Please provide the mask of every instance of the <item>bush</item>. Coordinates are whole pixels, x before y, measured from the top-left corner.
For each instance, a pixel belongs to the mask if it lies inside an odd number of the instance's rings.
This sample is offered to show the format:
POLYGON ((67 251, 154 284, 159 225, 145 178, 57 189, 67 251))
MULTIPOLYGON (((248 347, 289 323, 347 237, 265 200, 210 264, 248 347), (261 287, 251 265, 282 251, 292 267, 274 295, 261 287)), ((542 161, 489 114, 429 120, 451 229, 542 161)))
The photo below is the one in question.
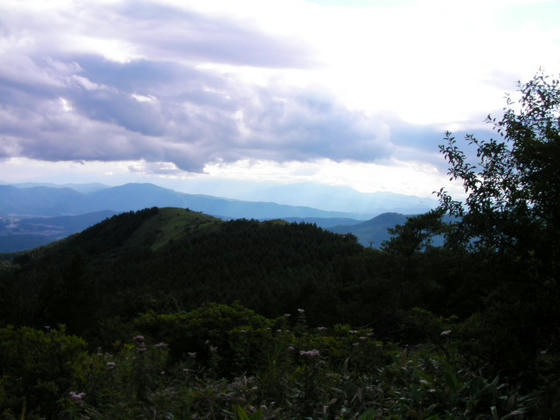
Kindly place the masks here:
POLYGON ((209 366, 214 362, 214 366, 223 374, 255 370, 256 362, 264 347, 268 347, 272 336, 271 332, 275 322, 257 314, 253 311, 236 304, 231 306, 220 304, 207 304, 187 313, 159 314, 152 312, 146 313, 135 320, 134 325, 140 331, 150 336, 156 341, 163 341, 169 344, 172 362, 188 359, 190 354, 196 354, 198 360, 209 366))
POLYGON ((48 328, 44 331, 26 327, 16 329, 10 326, 0 329, 0 403, 5 415, 12 415, 25 412, 29 415, 38 414, 52 418, 60 409, 59 399, 70 391, 85 359, 86 342, 80 338, 66 334, 63 326, 53 329, 48 328))

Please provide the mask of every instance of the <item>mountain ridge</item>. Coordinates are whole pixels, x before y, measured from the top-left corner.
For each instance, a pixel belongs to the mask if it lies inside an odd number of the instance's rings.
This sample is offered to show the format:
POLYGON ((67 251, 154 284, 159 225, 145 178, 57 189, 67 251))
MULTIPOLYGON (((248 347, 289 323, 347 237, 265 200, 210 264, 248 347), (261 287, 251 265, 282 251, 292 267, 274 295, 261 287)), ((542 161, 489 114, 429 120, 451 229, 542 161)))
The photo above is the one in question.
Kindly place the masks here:
POLYGON ((52 216, 73 215, 105 210, 118 212, 139 210, 151 207, 183 207, 224 218, 251 218, 258 219, 292 217, 338 217, 364 219, 363 215, 349 213, 328 211, 302 206, 292 206, 268 202, 251 202, 200 194, 187 194, 150 184, 129 183, 119 186, 98 190, 88 193, 81 193, 69 188, 32 187, 22 188, 0 184, 0 215, 52 216))

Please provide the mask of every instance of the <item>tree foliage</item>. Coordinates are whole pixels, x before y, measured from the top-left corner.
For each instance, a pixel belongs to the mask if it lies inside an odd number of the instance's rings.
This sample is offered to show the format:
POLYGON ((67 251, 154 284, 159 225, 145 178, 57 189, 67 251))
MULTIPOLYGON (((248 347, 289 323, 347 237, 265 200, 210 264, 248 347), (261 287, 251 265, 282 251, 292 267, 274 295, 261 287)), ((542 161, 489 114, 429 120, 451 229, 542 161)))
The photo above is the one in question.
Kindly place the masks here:
POLYGON ((509 372, 519 371, 521 366, 536 369, 536 354, 560 351, 560 341, 558 301, 560 297, 558 284, 560 240, 560 83, 539 72, 532 80, 519 86, 519 100, 513 101, 509 96, 501 118, 487 117, 496 132, 496 138, 482 140, 467 134, 466 141, 476 149, 476 161, 472 163, 451 134, 447 133, 444 144, 440 148, 449 165, 449 175, 463 184, 467 196, 464 201, 454 200, 443 188, 439 193, 442 210, 457 218, 447 235, 447 245, 452 249, 462 249, 475 256, 482 270, 471 280, 479 290, 487 290, 483 295, 485 309, 471 317, 472 336, 480 342, 477 352, 482 359, 490 360, 493 365, 509 372))
POLYGON ((477 162, 473 164, 459 147, 455 138, 448 132, 445 138, 446 143, 439 148, 449 164, 449 174, 452 179, 462 181, 467 197, 464 202, 454 200, 443 188, 439 193, 443 210, 460 218, 454 238, 477 249, 484 247, 502 251, 515 249, 519 252, 537 251, 538 244, 546 244, 545 249, 538 249, 539 255, 549 260, 557 255, 557 246, 554 254, 549 254, 553 244, 557 245, 560 214, 560 91, 558 80, 552 80, 539 72, 532 80, 520 87, 520 99, 516 102, 509 97, 501 119, 489 116, 488 121, 496 131, 497 137, 482 141, 471 135, 466 136, 467 142, 475 147, 477 162))

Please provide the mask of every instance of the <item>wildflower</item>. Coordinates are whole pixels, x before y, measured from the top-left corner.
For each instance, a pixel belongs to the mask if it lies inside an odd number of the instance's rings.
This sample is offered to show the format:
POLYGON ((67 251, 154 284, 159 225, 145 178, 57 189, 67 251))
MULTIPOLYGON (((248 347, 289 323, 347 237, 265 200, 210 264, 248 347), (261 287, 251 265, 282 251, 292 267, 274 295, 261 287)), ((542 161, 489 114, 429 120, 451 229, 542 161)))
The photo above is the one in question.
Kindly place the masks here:
POLYGON ((71 397, 73 401, 78 404, 82 404, 83 403, 83 399, 86 395, 87 394, 83 392, 77 393, 70 391, 69 393, 70 399, 71 397))
POLYGON ((359 340, 363 341, 367 340, 367 337, 365 336, 361 336, 360 335, 359 340))
POLYGON ((138 347, 136 351, 138 352, 136 353, 142 353, 146 352, 147 348, 146 350, 146 347, 138 347))
POLYGON ((116 363, 114 362, 107 362, 106 365, 109 369, 114 369, 116 367, 116 363))
POLYGON ((161 370, 163 371, 160 371, 161 376, 162 375, 165 375, 165 371, 161 370))
POLYGON ((249 331, 245 329, 241 329, 240 332, 243 334, 245 334, 249 331))
POLYGON ((303 350, 299 352, 301 356, 311 357, 315 357, 319 356, 320 352, 316 349, 311 349, 313 350, 303 351, 303 350))
POLYGON ((359 346, 359 343, 358 342, 354 342, 353 344, 352 342, 352 346, 357 347, 359 346))
POLYGON ((358 330, 349 330, 349 333, 352 334, 357 334, 358 332, 358 330))
POLYGON ((144 342, 144 336, 140 335, 138 335, 133 338, 136 342, 140 343, 144 342))
POLYGON ((292 315, 289 313, 285 313, 283 316, 287 318, 288 318, 292 315))
POLYGON ((298 313, 302 314, 306 311, 304 309, 300 308, 297 309, 298 313))
POLYGON ((366 336, 370 337, 374 336, 374 333, 372 332, 370 332, 366 334, 368 335, 366 336))
POLYGON ((281 333, 283 331, 281 329, 277 329, 276 331, 277 333, 281 333))
POLYGON ((318 327, 317 328, 318 331, 323 331, 327 330, 327 328, 322 326, 318 327))
POLYGON ((189 352, 187 353, 189 357, 194 359, 195 357, 196 359, 197 353, 195 352, 189 352))
POLYGON ((210 344, 209 349, 211 353, 213 353, 217 352, 218 348, 217 346, 211 346, 210 344))
POLYGON ((168 344, 163 342, 161 342, 159 343, 154 345, 154 347, 161 348, 168 347, 168 344))
POLYGON ((294 351, 295 350, 294 346, 291 346, 291 344, 288 348, 289 351, 294 351))
POLYGON ((451 334, 452 330, 445 330, 441 332, 440 335, 443 336, 447 336, 451 334))
POLYGON ((428 383, 428 381, 424 379, 420 379, 419 382, 424 385, 427 385, 428 383))

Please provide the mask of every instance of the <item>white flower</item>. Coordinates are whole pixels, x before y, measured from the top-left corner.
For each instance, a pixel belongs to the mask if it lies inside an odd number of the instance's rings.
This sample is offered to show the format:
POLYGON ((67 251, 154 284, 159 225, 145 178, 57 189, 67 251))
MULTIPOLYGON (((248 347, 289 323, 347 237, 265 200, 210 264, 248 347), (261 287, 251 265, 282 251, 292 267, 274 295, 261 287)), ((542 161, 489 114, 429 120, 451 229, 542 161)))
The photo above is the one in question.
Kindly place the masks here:
POLYGON ((302 356, 311 357, 315 357, 319 356, 320 352, 316 349, 311 349, 313 350, 304 351, 300 351, 300 355, 302 356))
POLYGON ((84 392, 76 393, 70 390, 69 395, 72 399, 72 400, 78 404, 82 404, 83 402, 83 398, 87 395, 84 392))

